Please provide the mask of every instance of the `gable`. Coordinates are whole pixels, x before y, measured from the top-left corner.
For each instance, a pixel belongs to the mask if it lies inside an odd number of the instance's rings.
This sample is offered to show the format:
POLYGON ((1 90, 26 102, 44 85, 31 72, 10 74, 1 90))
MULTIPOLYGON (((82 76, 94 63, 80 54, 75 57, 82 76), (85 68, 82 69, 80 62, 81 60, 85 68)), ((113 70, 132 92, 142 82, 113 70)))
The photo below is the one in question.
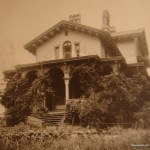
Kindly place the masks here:
POLYGON ((103 44, 106 49, 109 49, 111 55, 114 56, 120 56, 120 53, 118 49, 114 43, 110 35, 105 31, 94 28, 79 24, 73 23, 69 21, 62 21, 60 22, 45 32, 34 39, 30 42, 25 45, 25 48, 30 52, 34 54, 36 53, 36 49, 40 46, 44 44, 44 43, 48 41, 58 34, 63 31, 70 30, 71 30, 89 35, 93 37, 97 37, 97 38, 101 39, 101 40, 103 44))
POLYGON ((76 44, 78 44, 80 48, 80 56, 97 55, 101 57, 102 57, 102 54, 101 41, 99 38, 94 36, 94 37, 90 35, 71 30, 63 31, 62 29, 62 31, 58 33, 52 38, 43 44, 38 47, 37 46, 36 53, 36 57, 38 62, 41 61, 49 60, 53 60, 56 59, 55 52, 56 47, 59 51, 58 54, 57 59, 63 59, 63 47, 65 42, 70 42, 71 50, 72 53, 71 54, 72 56, 70 57, 76 57, 76 44), (66 34, 67 32, 67 36, 66 34))

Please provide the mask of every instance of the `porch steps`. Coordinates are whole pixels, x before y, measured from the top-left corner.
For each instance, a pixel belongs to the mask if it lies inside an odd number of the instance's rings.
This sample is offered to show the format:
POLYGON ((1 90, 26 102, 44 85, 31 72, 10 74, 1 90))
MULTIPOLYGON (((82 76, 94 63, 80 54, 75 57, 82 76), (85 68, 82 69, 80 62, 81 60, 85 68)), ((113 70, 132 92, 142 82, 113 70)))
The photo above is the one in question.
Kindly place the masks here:
POLYGON ((51 126, 56 126, 60 125, 61 121, 62 123, 65 116, 65 111, 63 112, 57 112, 53 111, 55 112, 49 112, 45 114, 44 114, 40 117, 38 118, 41 119, 43 121, 44 121, 45 124, 51 126))

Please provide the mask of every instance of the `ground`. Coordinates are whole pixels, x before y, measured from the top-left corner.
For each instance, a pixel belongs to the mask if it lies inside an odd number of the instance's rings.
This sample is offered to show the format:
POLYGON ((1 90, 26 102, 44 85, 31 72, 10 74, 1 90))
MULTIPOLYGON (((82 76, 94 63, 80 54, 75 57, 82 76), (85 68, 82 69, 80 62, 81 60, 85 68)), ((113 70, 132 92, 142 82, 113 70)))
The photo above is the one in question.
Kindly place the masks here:
POLYGON ((43 150, 100 150, 98 149, 105 150, 114 150, 112 149, 119 150, 130 150, 140 148, 145 149, 149 149, 150 147, 150 129, 131 128, 125 129, 119 126, 112 127, 107 129, 101 129, 97 130, 95 129, 83 128, 79 126, 62 125, 58 127, 49 127, 51 126, 41 129, 43 128, 31 128, 27 125, 22 124, 14 127, 1 127, 0 130, 0 149, 3 150, 9 149, 10 150, 15 150, 13 149, 22 150, 32 150, 36 149, 43 150))

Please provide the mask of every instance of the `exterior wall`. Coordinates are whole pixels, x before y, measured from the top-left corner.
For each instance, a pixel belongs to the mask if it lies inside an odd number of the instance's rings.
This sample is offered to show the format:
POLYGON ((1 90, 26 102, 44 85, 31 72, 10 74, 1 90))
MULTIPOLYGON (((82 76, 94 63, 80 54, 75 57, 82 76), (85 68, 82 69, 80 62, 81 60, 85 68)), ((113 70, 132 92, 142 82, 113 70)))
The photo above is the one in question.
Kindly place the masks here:
POLYGON ((105 50, 103 45, 101 43, 101 52, 100 50, 101 54, 100 54, 102 58, 105 58, 106 56, 105 50))
POLYGON ((135 43, 137 51, 137 56, 141 56, 141 51, 138 39, 137 38, 133 39, 135 40, 135 43))
POLYGON ((137 47, 137 43, 135 39, 133 38, 127 38, 129 39, 125 39, 115 40, 115 41, 120 51, 125 59, 127 64, 137 63, 137 57, 138 53, 137 55, 138 50, 137 47))
POLYGON ((76 57, 75 48, 75 43, 79 43, 80 45, 80 56, 95 55, 99 55, 101 58, 102 53, 101 52, 101 40, 96 37, 88 35, 88 34, 71 31, 68 31, 68 35, 66 37, 65 32, 61 32, 59 33, 54 37, 47 42, 37 48, 36 54, 36 58, 37 62, 49 60, 55 60, 55 47, 59 46, 59 59, 63 59, 63 43, 66 41, 70 41, 72 44, 72 57, 76 57))

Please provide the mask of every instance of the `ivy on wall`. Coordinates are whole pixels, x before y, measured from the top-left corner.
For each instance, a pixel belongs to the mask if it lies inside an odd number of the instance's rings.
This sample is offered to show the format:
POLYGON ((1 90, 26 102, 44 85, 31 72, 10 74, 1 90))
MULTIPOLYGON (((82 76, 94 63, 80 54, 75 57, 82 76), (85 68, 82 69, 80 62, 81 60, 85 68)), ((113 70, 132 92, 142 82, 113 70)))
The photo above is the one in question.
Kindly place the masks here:
POLYGON ((51 93, 52 94, 54 93, 51 87, 51 79, 49 74, 42 73, 42 74, 37 75, 37 77, 35 78, 25 77, 27 78, 21 78, 21 73, 17 72, 12 78, 10 78, 7 84, 6 90, 2 98, 1 102, 6 108, 6 117, 7 125, 9 126, 17 124, 20 122, 25 122, 26 117, 32 114, 37 114, 44 110, 43 106, 42 104, 46 97, 47 93, 51 93))
POLYGON ((45 99, 46 101, 47 95, 49 95, 50 94, 54 96, 54 91, 52 89, 52 81, 50 75, 50 74, 43 73, 39 75, 38 76, 33 82, 31 87, 29 91, 30 91, 30 94, 31 92, 33 96, 32 97, 32 107, 34 110, 33 109, 33 114, 39 114, 46 110, 44 103, 45 99))
POLYGON ((7 111, 6 114, 7 125, 14 125, 20 122, 25 121, 25 117, 29 115, 31 112, 31 100, 32 96, 28 93, 28 89, 30 88, 31 84, 27 78, 22 80, 21 75, 18 71, 11 79, 10 78, 7 84, 6 90, 2 98, 1 103, 5 106, 7 111))
MULTIPOLYGON (((80 88, 81 92, 80 98, 86 100, 86 103, 79 102, 81 101, 72 102, 67 105, 67 110, 68 114, 67 118, 69 123, 80 123, 91 126, 98 125, 101 123, 134 123, 138 120, 144 122, 146 125, 148 120, 146 117, 149 112, 149 107, 150 102, 149 98, 150 92, 150 81, 146 77, 141 74, 134 74, 129 77, 122 73, 117 75, 113 74, 105 74, 100 60, 96 58, 91 58, 83 63, 77 64, 72 65, 71 72, 71 80, 76 76, 78 76, 78 88, 80 88)), ((32 114, 33 115, 40 114, 46 110, 43 104, 45 99, 46 101, 47 95, 55 95, 55 91, 53 91, 52 86, 52 79, 50 73, 42 73, 32 77, 28 76, 25 78, 21 78, 21 73, 17 72, 14 76, 10 77, 10 78, 7 84, 6 90, 2 98, 1 103, 5 106, 7 110, 6 115, 7 125, 14 125, 20 122, 24 122, 27 116, 32 114)))

